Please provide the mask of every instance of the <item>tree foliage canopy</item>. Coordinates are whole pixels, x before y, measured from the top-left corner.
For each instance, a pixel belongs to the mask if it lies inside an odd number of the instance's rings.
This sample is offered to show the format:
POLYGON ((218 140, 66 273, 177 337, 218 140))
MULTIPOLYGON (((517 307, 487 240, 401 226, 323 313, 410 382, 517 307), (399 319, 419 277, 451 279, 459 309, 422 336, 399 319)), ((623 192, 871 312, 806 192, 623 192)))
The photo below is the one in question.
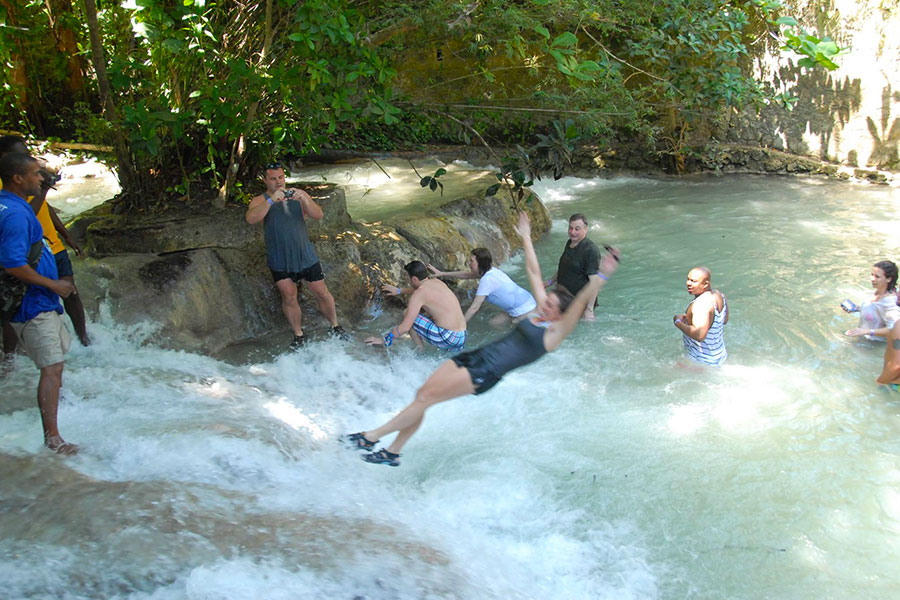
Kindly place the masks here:
POLYGON ((68 137, 95 143, 119 143, 119 168, 130 207, 141 207, 170 196, 226 199, 256 175, 257 166, 277 156, 296 155, 330 146, 382 148, 405 143, 452 141, 534 145, 520 154, 543 168, 570 152, 575 130, 599 143, 626 136, 652 147, 662 139, 670 140, 669 151, 677 151, 677 137, 694 121, 709 118, 726 107, 740 107, 767 100, 750 74, 752 46, 776 42, 801 55, 800 66, 832 68, 840 49, 833 42, 810 35, 773 0, 426 0, 421 2, 325 0, 104 0, 95 16, 99 47, 91 48, 92 0, 0 0, 0 58, 5 64, 0 127, 68 137), (104 99, 104 70, 93 68, 102 59, 110 97, 104 99))

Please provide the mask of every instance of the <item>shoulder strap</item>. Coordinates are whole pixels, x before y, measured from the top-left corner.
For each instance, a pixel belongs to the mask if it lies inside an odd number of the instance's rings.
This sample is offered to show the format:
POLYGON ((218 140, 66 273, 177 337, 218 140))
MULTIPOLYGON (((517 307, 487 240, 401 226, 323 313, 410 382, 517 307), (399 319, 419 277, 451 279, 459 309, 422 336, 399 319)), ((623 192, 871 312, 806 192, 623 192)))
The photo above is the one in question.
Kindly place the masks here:
POLYGON ((40 258, 44 248, 44 243, 42 239, 33 244, 29 249, 27 256, 27 264, 35 269, 40 260, 40 258))

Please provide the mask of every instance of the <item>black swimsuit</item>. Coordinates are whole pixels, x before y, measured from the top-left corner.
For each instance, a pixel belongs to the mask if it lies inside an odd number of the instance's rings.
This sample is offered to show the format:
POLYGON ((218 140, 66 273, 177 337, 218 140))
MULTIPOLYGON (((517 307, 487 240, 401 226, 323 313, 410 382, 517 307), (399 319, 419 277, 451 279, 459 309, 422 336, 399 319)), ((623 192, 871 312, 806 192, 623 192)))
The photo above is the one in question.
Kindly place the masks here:
POLYGON ((527 318, 519 322, 509 334, 478 349, 460 354, 451 359, 459 366, 467 369, 476 390, 475 394, 482 394, 497 384, 504 375, 514 369, 534 362, 545 354, 544 335, 546 328, 534 324, 527 318))

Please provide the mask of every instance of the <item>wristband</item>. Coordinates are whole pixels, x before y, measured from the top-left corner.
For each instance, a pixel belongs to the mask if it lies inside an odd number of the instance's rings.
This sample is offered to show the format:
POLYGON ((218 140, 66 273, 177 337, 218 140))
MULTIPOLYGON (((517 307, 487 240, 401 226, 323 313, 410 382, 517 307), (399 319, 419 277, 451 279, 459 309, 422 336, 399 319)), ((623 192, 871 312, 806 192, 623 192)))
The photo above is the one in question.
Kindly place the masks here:
POLYGON ((682 323, 682 324, 684 323, 682 319, 678 318, 680 319, 675 319, 674 323, 682 323))
POLYGON ((273 205, 273 200, 267 195, 266 194, 266 199, 268 204, 271 205, 273 205))
POLYGON ((595 274, 603 280, 607 282, 609 278, 600 272, 599 271, 595 274))
POLYGON ((395 295, 400 295, 402 291, 403 290, 399 287, 396 287, 396 291, 395 295))
POLYGON ((385 345, 386 347, 390 347, 392 344, 394 337, 393 333, 394 332, 390 331, 384 335, 384 339, 385 345))
POLYGON ((870 329, 870 334, 868 335, 872 336, 875 336, 875 333, 874 329, 870 329))

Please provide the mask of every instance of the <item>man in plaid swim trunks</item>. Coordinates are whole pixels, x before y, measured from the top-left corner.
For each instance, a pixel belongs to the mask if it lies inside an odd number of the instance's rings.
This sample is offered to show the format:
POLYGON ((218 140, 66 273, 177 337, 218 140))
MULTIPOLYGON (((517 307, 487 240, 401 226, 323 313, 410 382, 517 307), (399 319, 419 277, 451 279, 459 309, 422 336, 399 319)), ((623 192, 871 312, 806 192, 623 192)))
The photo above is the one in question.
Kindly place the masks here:
POLYGON ((404 266, 410 285, 409 289, 390 285, 383 285, 382 290, 389 295, 397 295, 407 292, 411 292, 407 309, 401 322, 382 337, 370 337, 365 340, 367 344, 390 346, 395 339, 408 332, 419 348, 423 348, 423 340, 436 347, 445 350, 462 350, 466 340, 466 321, 458 300, 454 293, 441 280, 428 278, 428 270, 423 262, 416 260, 404 266), (424 308, 428 315, 421 313, 424 308))

